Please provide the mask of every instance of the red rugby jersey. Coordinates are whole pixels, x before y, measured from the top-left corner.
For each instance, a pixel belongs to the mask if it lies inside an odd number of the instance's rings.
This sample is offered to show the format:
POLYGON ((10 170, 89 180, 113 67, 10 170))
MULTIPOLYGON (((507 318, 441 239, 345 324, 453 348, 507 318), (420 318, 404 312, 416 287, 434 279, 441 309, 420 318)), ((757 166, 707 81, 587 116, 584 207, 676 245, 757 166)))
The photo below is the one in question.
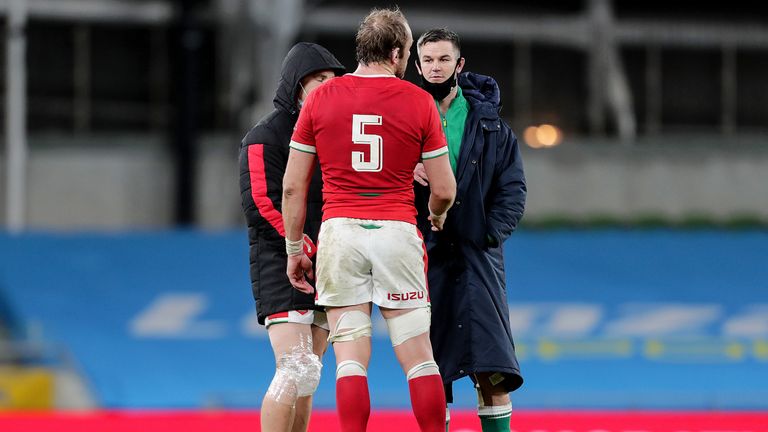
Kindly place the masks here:
POLYGON ((323 178, 323 220, 338 217, 384 220, 398 220, 414 223, 416 214, 413 192, 413 171, 419 160, 441 156, 448 152, 446 140, 433 98, 426 92, 411 83, 392 76, 382 75, 368 76, 349 74, 333 79, 312 92, 303 105, 289 146, 297 150, 316 154, 319 160, 323 178))

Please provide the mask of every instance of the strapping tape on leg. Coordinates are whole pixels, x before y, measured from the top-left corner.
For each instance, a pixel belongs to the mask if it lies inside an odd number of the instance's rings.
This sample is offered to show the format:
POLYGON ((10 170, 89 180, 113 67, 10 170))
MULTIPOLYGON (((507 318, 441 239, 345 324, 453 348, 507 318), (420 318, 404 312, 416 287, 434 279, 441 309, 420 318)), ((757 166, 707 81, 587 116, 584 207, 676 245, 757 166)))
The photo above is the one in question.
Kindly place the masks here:
POLYGON ((431 318, 429 308, 423 307, 411 311, 399 316, 385 320, 387 324, 391 341, 393 346, 398 346, 407 340, 429 331, 431 318))
POLYGON ((322 366, 321 359, 302 343, 281 356, 278 360, 275 374, 266 395, 279 403, 294 406, 298 397, 308 396, 314 393, 319 383, 322 366))
POLYGON ((482 418, 489 419, 499 419, 510 418, 512 411, 512 406, 510 402, 508 404, 496 406, 478 406, 478 416, 482 418))
MULTIPOLYGON (((478 400, 478 408, 485 407, 484 398, 479 381, 479 377, 477 375, 473 375, 472 378, 475 388, 477 392, 478 400)), ((505 378, 504 374, 498 372, 489 376, 488 379, 492 386, 495 386, 502 382, 505 378)))
POLYGON ((352 360, 346 360, 341 362, 337 365, 336 374, 337 379, 347 376, 367 376, 367 371, 365 367, 360 363, 356 361, 352 360))
POLYGON ((433 361, 428 361, 419 364, 411 368, 407 373, 407 379, 410 380, 418 377, 432 375, 439 375, 439 369, 437 364, 433 361))
POLYGON ((477 375, 472 375, 472 379, 477 395, 478 402, 477 403, 478 409, 479 409, 485 406, 483 394, 481 390, 481 387, 477 375))
POLYGON ((353 341, 362 337, 370 337, 372 334, 372 324, 370 316, 361 311, 353 310, 342 313, 339 318, 333 331, 328 339, 330 343, 338 342, 353 341))

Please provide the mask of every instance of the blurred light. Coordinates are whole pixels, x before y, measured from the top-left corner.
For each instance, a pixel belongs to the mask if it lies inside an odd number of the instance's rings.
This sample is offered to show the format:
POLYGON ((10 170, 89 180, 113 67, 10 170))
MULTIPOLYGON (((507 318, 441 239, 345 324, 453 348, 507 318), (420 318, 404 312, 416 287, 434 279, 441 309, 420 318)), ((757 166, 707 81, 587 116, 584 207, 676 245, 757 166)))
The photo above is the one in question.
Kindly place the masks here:
POLYGON ((536 148, 553 147, 559 145, 563 139, 562 131, 556 126, 548 124, 542 124, 538 126, 530 126, 524 130, 523 137, 527 145, 532 148, 536 148))
POLYGON ((537 132, 538 128, 535 126, 530 126, 524 130, 524 139, 527 145, 532 148, 541 148, 542 146, 537 137, 537 132))
POLYGON ((543 124, 538 127, 536 132, 536 136, 538 140, 542 145, 546 147, 550 147, 555 146, 560 144, 562 140, 562 135, 559 129, 552 125, 547 124, 543 124))

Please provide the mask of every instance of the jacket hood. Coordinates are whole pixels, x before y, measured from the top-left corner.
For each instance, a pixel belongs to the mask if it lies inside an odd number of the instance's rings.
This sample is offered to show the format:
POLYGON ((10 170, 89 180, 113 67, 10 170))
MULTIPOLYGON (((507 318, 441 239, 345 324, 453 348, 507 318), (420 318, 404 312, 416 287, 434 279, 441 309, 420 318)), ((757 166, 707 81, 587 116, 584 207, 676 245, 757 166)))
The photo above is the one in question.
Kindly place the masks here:
POLYGON ((464 97, 467 98, 471 105, 475 105, 478 103, 485 103, 490 104, 494 111, 498 112, 500 109, 500 90, 495 80, 491 77, 469 72, 464 72, 459 75, 459 86, 461 87, 464 97))
POLYGON ((273 101, 276 108, 297 116, 299 110, 296 101, 301 80, 308 75, 323 70, 332 70, 337 77, 345 72, 345 67, 325 48, 317 44, 306 42, 300 42, 293 46, 286 56, 282 64, 280 78, 275 97, 273 101))

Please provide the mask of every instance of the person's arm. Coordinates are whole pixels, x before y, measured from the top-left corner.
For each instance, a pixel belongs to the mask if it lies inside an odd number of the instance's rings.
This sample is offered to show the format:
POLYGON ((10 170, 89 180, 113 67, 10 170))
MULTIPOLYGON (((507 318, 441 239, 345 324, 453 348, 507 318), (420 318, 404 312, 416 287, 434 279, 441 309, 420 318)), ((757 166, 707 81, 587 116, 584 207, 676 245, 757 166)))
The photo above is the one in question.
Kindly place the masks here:
MULTIPOLYGON (((449 152, 446 137, 441 124, 439 115, 432 96, 425 93, 423 101, 425 104, 423 112, 425 116, 423 120, 425 135, 421 158, 430 190, 428 205, 429 215, 428 219, 431 223, 433 232, 442 230, 448 209, 452 206, 456 193, 456 184, 454 175, 450 165, 449 152)), ((416 180, 416 169, 413 176, 416 180)))
POLYGON ((523 215, 526 200, 527 190, 522 161, 517 138, 507 126, 503 125, 502 130, 506 136, 500 141, 494 173, 494 178, 489 209, 487 215, 487 232, 489 246, 493 247, 500 246, 514 231, 523 215))
POLYGON ((427 186, 429 181, 428 176, 424 168, 423 163, 419 162, 416 166, 413 173, 414 179, 416 182, 423 186, 427 186))
MULTIPOLYGON (((287 162, 287 152, 282 145, 269 144, 280 142, 280 139, 266 131, 266 127, 257 127, 245 138, 252 143, 242 145, 239 153, 240 177, 240 186, 243 210, 249 227, 254 227, 262 219, 271 225, 280 236, 285 237, 282 215, 280 211, 282 198, 282 183, 287 162)), ((315 253, 315 243, 308 235, 304 234, 304 251, 311 259, 315 253)))
POLYGON ((300 291, 311 294, 315 289, 307 282, 305 276, 312 278, 312 263, 304 253, 303 248, 303 228, 306 216, 308 190, 314 168, 315 154, 304 152, 291 148, 283 182, 283 195, 282 200, 283 224, 285 229, 286 249, 288 256, 286 272, 292 285, 300 291))
POLYGON ((240 184, 243 206, 249 226, 255 226, 259 219, 265 220, 281 236, 285 236, 282 218, 280 211, 282 195, 282 182, 287 159, 286 152, 275 145, 268 145, 269 141, 276 142, 275 138, 269 135, 264 135, 263 129, 252 134, 261 138, 260 142, 252 143, 241 147, 240 154, 240 184))
POLYGON ((424 169, 429 179, 430 194, 428 206, 430 214, 429 219, 432 224, 432 230, 437 231, 442 230, 448 209, 452 206, 456 192, 456 184, 449 160, 447 152, 439 156, 423 160, 424 169))

